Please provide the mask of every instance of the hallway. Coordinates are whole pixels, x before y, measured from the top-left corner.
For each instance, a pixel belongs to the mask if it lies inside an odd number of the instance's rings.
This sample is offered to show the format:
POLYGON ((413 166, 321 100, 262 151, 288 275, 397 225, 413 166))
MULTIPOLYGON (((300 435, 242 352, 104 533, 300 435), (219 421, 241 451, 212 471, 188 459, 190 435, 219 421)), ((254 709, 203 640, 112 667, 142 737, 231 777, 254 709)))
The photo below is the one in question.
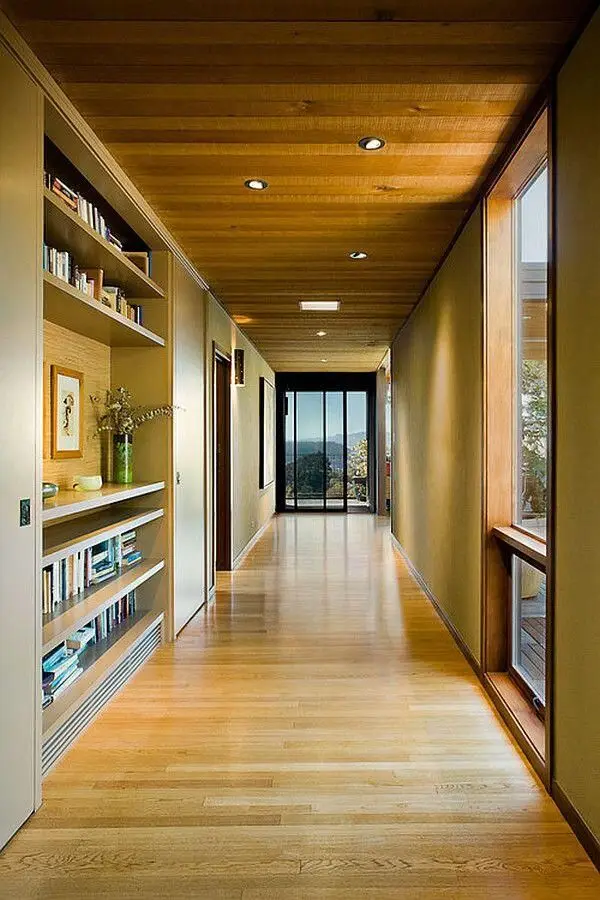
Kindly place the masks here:
POLYGON ((600 878, 504 730, 454 642, 390 545, 388 521, 368 516, 279 515, 236 573, 221 577, 216 602, 198 615, 176 643, 162 648, 100 716, 44 783, 44 805, 0 856, 0 894, 12 900, 91 898, 164 898, 196 900, 388 900, 442 898, 454 900, 586 900, 600 896, 600 878))

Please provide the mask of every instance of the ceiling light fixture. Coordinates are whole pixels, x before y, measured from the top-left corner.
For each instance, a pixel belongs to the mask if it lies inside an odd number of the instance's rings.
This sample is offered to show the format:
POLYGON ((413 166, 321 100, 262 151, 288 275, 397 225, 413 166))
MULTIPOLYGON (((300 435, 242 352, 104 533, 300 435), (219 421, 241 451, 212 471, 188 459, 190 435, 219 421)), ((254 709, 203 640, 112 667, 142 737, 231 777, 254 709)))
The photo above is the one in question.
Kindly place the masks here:
POLYGON ((385 146, 385 140, 381 138, 372 136, 362 137, 358 142, 358 146, 362 149, 366 151, 375 151, 381 149, 385 146))
POLYGON ((362 251, 352 251, 349 255, 350 258, 354 260, 361 260, 366 259, 368 258, 368 254, 366 252, 362 251))
POLYGON ((321 330, 317 332, 316 331, 316 335, 319 337, 323 337, 328 333, 322 330, 321 330))
POLYGON ((338 311, 340 307, 340 300, 314 301, 308 301, 299 301, 299 306, 302 311, 338 311))
POLYGON ((256 191, 260 191, 264 190, 268 188, 268 182, 262 179, 249 179, 244 182, 244 184, 248 189, 256 191))
POLYGON ((324 363, 328 362, 328 358, 321 358, 321 362, 324 363))

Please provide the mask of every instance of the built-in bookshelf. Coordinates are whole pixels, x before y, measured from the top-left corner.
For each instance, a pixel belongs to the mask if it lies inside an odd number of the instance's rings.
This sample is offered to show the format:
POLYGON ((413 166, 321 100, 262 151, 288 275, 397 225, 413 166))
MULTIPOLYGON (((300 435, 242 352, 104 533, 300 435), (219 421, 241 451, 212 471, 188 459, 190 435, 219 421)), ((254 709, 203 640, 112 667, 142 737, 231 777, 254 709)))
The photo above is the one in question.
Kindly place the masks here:
MULTIPOLYGON (((169 299, 165 287, 152 277, 153 253, 93 189, 91 202, 68 186, 69 169, 62 166, 59 183, 48 165, 42 196, 44 209, 43 296, 44 335, 50 342, 44 368, 45 429, 49 420, 48 373, 50 364, 83 373, 86 435, 81 458, 61 460, 44 456, 46 479, 59 483, 59 494, 42 505, 41 603, 42 737, 42 771, 47 772, 83 728, 163 640, 171 626, 170 548, 171 526, 169 473, 171 438, 170 422, 150 423, 135 439, 135 472, 140 480, 128 485, 105 482, 100 490, 89 492, 71 490, 75 474, 98 474, 103 451, 108 444, 91 435, 95 427, 89 395, 122 385, 132 390, 138 403, 161 404, 172 402, 170 368, 169 299)), ((87 183, 72 169, 73 184, 87 183)))
POLYGON ((44 289, 44 318, 49 321, 111 347, 135 347, 164 346, 165 342, 163 338, 106 306, 50 272, 45 271, 43 275, 44 289))

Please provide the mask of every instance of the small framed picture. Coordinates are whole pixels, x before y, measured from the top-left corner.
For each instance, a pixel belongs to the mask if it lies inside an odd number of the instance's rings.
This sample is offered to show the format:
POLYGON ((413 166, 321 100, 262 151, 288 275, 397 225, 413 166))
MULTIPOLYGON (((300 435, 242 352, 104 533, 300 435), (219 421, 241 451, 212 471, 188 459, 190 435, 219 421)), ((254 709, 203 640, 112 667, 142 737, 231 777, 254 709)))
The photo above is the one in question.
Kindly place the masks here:
POLYGON ((51 457, 55 459, 80 458, 83 454, 83 373, 58 366, 52 364, 51 369, 51 457))

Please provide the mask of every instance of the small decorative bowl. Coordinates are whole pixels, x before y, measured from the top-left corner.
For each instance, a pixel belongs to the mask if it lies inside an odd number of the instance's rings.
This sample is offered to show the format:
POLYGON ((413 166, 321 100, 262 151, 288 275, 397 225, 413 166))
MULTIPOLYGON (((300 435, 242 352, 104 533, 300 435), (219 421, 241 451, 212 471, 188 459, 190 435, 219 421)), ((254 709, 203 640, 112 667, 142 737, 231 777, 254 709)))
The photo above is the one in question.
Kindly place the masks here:
POLYGON ((42 499, 45 500, 50 499, 56 496, 59 490, 59 488, 57 484, 49 482, 42 482, 42 499))

